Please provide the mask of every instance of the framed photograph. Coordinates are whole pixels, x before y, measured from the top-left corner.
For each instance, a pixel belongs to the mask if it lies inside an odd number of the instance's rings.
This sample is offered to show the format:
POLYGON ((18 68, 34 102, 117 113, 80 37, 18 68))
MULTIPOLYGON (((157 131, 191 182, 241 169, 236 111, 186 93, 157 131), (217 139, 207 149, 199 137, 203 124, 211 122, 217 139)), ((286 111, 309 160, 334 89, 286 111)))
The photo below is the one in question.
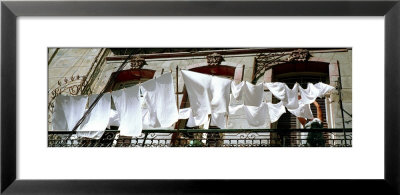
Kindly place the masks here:
POLYGON ((7 194, 88 194, 92 193, 115 194, 225 194, 246 193, 347 194, 362 193, 399 194, 399 145, 397 99, 400 6, 398 1, 341 1, 337 2, 311 1, 123 1, 119 2, 97 1, 72 2, 68 1, 2 1, 1 6, 2 41, 1 46, 1 84, 2 88, 1 115, 1 192, 7 194))

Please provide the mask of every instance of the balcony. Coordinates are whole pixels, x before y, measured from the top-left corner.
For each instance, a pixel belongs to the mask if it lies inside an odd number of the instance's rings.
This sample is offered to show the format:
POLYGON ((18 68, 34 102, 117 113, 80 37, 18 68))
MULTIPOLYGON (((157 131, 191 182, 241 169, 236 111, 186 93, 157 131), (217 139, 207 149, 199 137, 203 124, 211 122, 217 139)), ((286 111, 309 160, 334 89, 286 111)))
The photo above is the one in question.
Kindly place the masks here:
POLYGON ((143 130, 141 135, 137 137, 131 137, 119 136, 119 130, 106 130, 102 137, 98 140, 83 138, 79 138, 73 133, 69 131, 48 131, 48 147, 352 147, 352 129, 206 129, 200 129, 158 130, 143 130))

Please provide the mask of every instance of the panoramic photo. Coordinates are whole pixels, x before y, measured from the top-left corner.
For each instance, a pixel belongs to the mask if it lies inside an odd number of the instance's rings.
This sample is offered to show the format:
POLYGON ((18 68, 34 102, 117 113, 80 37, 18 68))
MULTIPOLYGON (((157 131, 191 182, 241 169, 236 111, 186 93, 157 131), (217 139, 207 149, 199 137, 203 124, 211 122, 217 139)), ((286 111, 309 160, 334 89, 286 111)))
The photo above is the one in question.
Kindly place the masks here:
POLYGON ((352 147, 352 48, 342 48, 48 48, 48 126, 47 133, 48 147, 352 147))

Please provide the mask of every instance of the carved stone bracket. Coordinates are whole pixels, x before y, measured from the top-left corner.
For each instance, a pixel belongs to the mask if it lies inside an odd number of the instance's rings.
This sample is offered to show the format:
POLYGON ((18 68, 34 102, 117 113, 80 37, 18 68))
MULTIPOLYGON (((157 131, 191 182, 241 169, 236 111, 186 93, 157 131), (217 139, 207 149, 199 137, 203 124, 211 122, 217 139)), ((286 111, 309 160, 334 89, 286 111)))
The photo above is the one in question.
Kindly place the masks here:
POLYGON ((216 53, 214 53, 207 56, 207 62, 209 66, 213 66, 220 65, 223 60, 223 58, 220 54, 216 53))
POLYGON ((289 56, 287 60, 289 62, 304 62, 308 61, 308 60, 310 56, 310 54, 308 50, 304 49, 300 49, 293 51, 289 56))
POLYGON ((134 69, 141 69, 146 63, 145 59, 140 57, 141 56, 137 56, 131 60, 131 68, 134 69))

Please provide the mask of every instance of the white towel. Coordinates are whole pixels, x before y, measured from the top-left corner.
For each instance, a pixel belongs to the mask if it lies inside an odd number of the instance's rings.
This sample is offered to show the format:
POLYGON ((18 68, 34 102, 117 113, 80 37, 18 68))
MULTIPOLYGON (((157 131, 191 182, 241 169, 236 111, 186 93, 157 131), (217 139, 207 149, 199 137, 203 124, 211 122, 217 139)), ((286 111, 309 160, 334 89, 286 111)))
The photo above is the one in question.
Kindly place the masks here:
POLYGON ((298 90, 299 86, 297 82, 291 90, 286 84, 278 82, 274 82, 276 83, 265 83, 266 86, 271 92, 275 97, 282 101, 284 106, 285 106, 289 109, 297 109, 299 105, 298 102, 298 90))
POLYGON ((274 96, 280 100, 285 101, 287 101, 286 90, 286 84, 279 82, 275 82, 271 83, 265 83, 265 85, 274 96))
POLYGON ((333 90, 335 88, 332 86, 328 85, 321 82, 320 82, 316 84, 308 83, 308 85, 306 89, 299 87, 299 89, 301 96, 301 100, 299 100, 305 104, 310 104, 314 102, 317 97, 323 98, 325 95, 327 93, 333 90))
POLYGON ((56 113, 53 116, 53 130, 67 130, 72 131, 77 122, 81 119, 85 111, 86 106, 88 98, 89 97, 81 95, 77 96, 67 96, 59 95, 56 100, 56 104, 57 108, 55 108, 56 113), (65 116, 63 118, 61 113, 58 112, 62 112, 65 116), (62 121, 65 120, 65 122, 62 121))
POLYGON ((291 90, 286 84, 285 86, 286 90, 286 94, 287 100, 282 102, 287 109, 297 109, 299 107, 298 98, 298 84, 297 82, 291 90))
POLYGON ((185 86, 189 97, 190 105, 194 117, 203 119, 206 116, 199 116, 206 114, 206 115, 211 113, 211 104, 210 106, 211 99, 209 91, 210 89, 211 84, 212 76, 195 72, 182 70, 182 74, 184 81, 185 86))
POLYGON ((242 89, 245 84, 245 82, 243 81, 237 84, 235 82, 231 82, 231 89, 233 97, 237 100, 240 101, 242 97, 242 89))
POLYGON ((309 104, 313 103, 318 96, 319 96, 320 90, 315 87, 312 83, 308 83, 308 85, 306 89, 303 89, 300 85, 299 89, 301 97, 300 103, 301 101, 304 104, 309 104))
POLYGON ((157 108, 156 112, 157 114, 157 118, 160 124, 160 127, 169 127, 173 125, 174 123, 178 121, 178 111, 176 103, 176 99, 173 82, 172 74, 170 73, 166 73, 155 79, 157 80, 156 81, 157 89, 157 95, 156 102, 157 108))
POLYGON ((112 126, 120 126, 120 122, 119 124, 120 118, 119 114, 116 110, 112 109, 111 108, 110 114, 108 126, 109 129, 111 125, 112 126))
POLYGON ((261 102, 263 103, 259 106, 243 106, 243 108, 245 112, 247 121, 249 125, 256 127, 265 126, 267 122, 269 122, 268 106, 267 105, 265 102, 261 102))
POLYGON ((143 99, 146 105, 142 106, 144 107, 142 111, 143 119, 143 125, 146 127, 155 127, 160 126, 157 116, 156 112, 158 108, 157 103, 157 86, 156 81, 155 79, 151 79, 141 84, 141 89, 143 96, 142 100, 143 99))
MULTIPOLYGON (((79 137, 83 137, 95 139, 100 139, 104 132, 108 124, 111 110, 111 94, 109 93, 105 93, 100 99, 92 110, 89 114, 85 119, 78 130, 77 131, 77 136, 79 137)), ((89 106, 94 102, 98 95, 90 95, 89 98, 89 106)))
POLYGON ((119 113, 120 117, 120 124, 119 129, 121 135, 130 136, 137 136, 141 135, 142 127, 142 120, 141 103, 139 97, 139 85, 135 85, 135 86, 127 88, 112 92, 112 96, 114 100, 116 108, 119 113))
POLYGON ((68 101, 69 97, 67 96, 62 95, 58 95, 55 100, 54 104, 54 108, 52 118, 52 130, 67 130, 68 128, 68 126, 64 112, 64 111, 62 108, 62 104, 67 101, 68 101))
POLYGON ((297 117, 300 117, 308 119, 312 119, 313 117, 312 110, 311 112, 310 104, 304 104, 301 102, 300 101, 299 106, 297 109, 288 109, 288 111, 297 117))
POLYGON ((208 115, 207 113, 203 113, 199 112, 197 116, 193 116, 193 112, 190 112, 190 115, 186 125, 188 127, 194 127, 204 125, 209 125, 207 124, 209 120, 208 115))
POLYGON ((237 115, 242 114, 244 105, 240 104, 241 105, 230 105, 229 108, 229 114, 232 115, 237 115))
POLYGON ((264 88, 263 83, 257 84, 259 85, 254 85, 249 82, 246 82, 246 85, 244 93, 243 92, 244 105, 249 106, 260 106, 263 99, 264 92, 264 88))
POLYGON ((244 105, 253 106, 260 106, 263 99, 264 91, 264 87, 262 83, 255 85, 251 84, 250 82, 242 81, 241 83, 237 84, 233 83, 232 81, 231 88, 233 97, 239 102, 242 98, 244 102, 244 105))
POLYGON ((211 112, 214 113, 227 113, 228 111, 229 102, 230 98, 230 86, 232 81, 230 79, 218 77, 216 76, 212 76, 211 84, 210 89, 212 99, 211 102, 211 112))
POLYGON ((192 110, 191 108, 182 108, 184 109, 180 109, 179 112, 179 119, 188 119, 190 117, 192 110))
POLYGON ((221 129, 225 129, 227 128, 226 119, 226 114, 228 113, 212 113, 211 116, 211 126, 216 126, 221 129))
POLYGON ((324 98, 325 94, 333 90, 334 89, 336 89, 332 86, 328 85, 321 82, 317 83, 313 85, 318 89, 319 89, 319 92, 318 97, 322 98, 323 96, 324 98))
POLYGON ((268 103, 267 102, 268 107, 270 122, 273 123, 277 121, 278 121, 282 114, 286 113, 286 110, 284 106, 282 101, 276 104, 268 103))

